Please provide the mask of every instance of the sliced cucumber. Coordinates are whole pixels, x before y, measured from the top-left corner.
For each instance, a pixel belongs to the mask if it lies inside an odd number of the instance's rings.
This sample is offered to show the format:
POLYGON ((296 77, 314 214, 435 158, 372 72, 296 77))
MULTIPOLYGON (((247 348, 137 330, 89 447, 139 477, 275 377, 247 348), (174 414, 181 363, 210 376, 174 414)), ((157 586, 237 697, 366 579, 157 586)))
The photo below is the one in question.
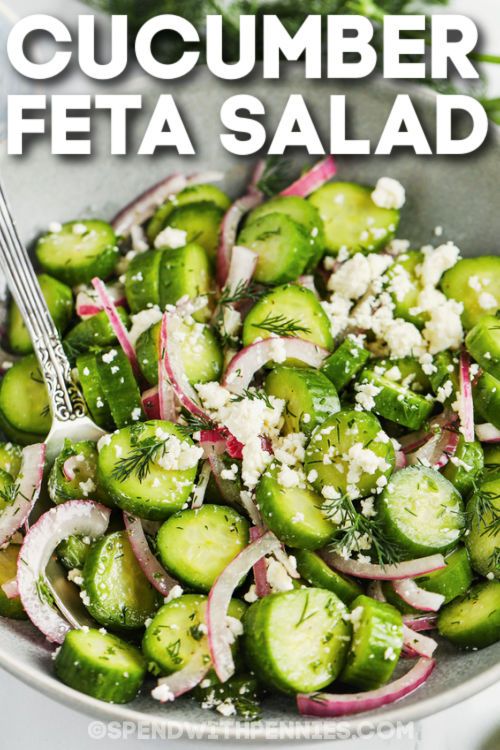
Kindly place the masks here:
POLYGON ((114 271, 119 257, 116 236, 111 226, 104 221, 96 220, 80 220, 66 223, 56 232, 49 232, 38 240, 35 250, 38 261, 45 271, 70 286, 89 283, 94 276, 105 279, 114 271))
POLYGON ((303 588, 287 592, 269 595, 252 604, 244 618, 244 642, 248 664, 262 682, 267 686, 286 693, 311 692, 321 689, 333 681, 339 674, 343 667, 350 641, 350 627, 346 621, 347 609, 341 600, 332 592, 317 588, 303 588))
POLYGON ((231 508, 215 505, 204 504, 200 509, 182 511, 169 518, 160 528, 157 539, 158 552, 164 565, 173 575, 191 588, 208 592, 218 576, 233 558, 242 551, 248 542, 248 522, 231 508))
POLYGON ((104 429, 109 430, 113 429, 114 425, 109 405, 104 393, 100 380, 97 362, 97 356, 93 353, 86 353, 77 358, 76 365, 78 377, 87 406, 94 421, 104 429))
POLYGON ((500 581, 491 581, 477 584, 471 588, 467 595, 450 603, 441 610, 438 619, 438 630, 441 635, 458 647, 468 649, 478 649, 491 645, 500 639, 500 581))
POLYGON ((482 369, 497 379, 500 379, 500 317, 485 315, 478 322, 468 333, 466 339, 466 346, 468 350, 482 369))
POLYGON ((197 467, 196 455, 192 460, 190 454, 194 447, 192 441, 187 437, 172 423, 158 420, 153 420, 119 430, 109 437, 107 444, 102 445, 98 459, 98 480, 106 492, 120 508, 143 518, 154 520, 163 520, 183 507, 193 488, 197 467), (165 468, 158 462, 180 454, 178 464, 189 465, 189 468, 165 468))
POLYGON ((387 271, 388 286, 394 306, 394 317, 402 318, 420 328, 424 327, 427 316, 418 309, 418 299, 423 287, 417 273, 418 267, 422 264, 424 257, 422 251, 410 250, 397 258, 387 271))
POLYGON ((23 445, 41 441, 48 434, 52 420, 50 412, 47 390, 36 357, 32 354, 25 357, 14 364, 5 374, 0 385, 0 411, 3 417, 2 428, 9 438, 23 445))
POLYGON ((361 595, 351 603, 351 620, 353 628, 353 637, 344 668, 339 678, 346 684, 365 690, 375 689, 389 681, 397 664, 403 643, 403 626, 401 613, 389 604, 361 595))
POLYGON ((247 346, 257 339, 266 338, 275 335, 295 336, 312 342, 326 349, 333 349, 333 344, 329 320, 319 301, 310 289, 291 284, 279 287, 268 293, 257 302, 245 318, 243 329, 243 345, 247 346))
POLYGON ((451 483, 438 472, 433 469, 424 467, 410 467, 396 472, 381 495, 378 504, 378 516, 390 541, 399 547, 402 556, 409 558, 443 552, 455 546, 465 529, 465 521, 461 496, 451 483))
MULTIPOLYGON (((74 326, 66 336, 64 342, 66 351, 70 357, 87 351, 96 347, 105 347, 116 343, 116 335, 110 323, 107 315, 105 311, 101 311, 93 316, 81 321, 74 326)), ((122 306, 116 309, 118 315, 126 327, 128 327, 128 315, 122 306)))
POLYGON ((473 396, 474 406, 478 413, 485 421, 490 422, 498 429, 500 429, 500 380, 486 372, 483 372, 473 386, 473 396))
MULTIPOLYGON (((45 274, 41 274, 37 278, 52 319, 60 334, 64 333, 73 315, 73 297, 72 290, 65 284, 45 274)), ((33 351, 32 342, 17 305, 12 300, 9 308, 8 333, 9 348, 13 351, 20 354, 27 354, 33 351)))
MULTIPOLYGON (((430 392, 432 387, 429 377, 423 372, 422 367, 417 360, 411 357, 387 359, 376 360, 372 368, 378 374, 388 375, 390 379, 417 393, 426 393, 430 392)), ((438 355, 434 360, 434 365, 435 363, 438 355)))
POLYGON ((3 584, 8 582, 17 577, 17 563, 21 545, 12 544, 0 550, 0 616, 18 620, 27 618, 19 596, 9 599, 1 588, 3 584))
POLYGON ((279 482, 280 471, 278 467, 266 472, 260 480, 256 490, 256 501, 267 527, 285 544, 302 549, 316 549, 325 545, 332 537, 336 528, 333 523, 326 519, 322 511, 323 498, 308 486, 282 487, 279 482))
POLYGON ((359 372, 370 358, 370 353, 351 336, 347 336, 346 338, 339 346, 323 363, 321 370, 333 384, 338 391, 343 390, 359 372))
POLYGON ((237 674, 222 683, 217 678, 214 670, 210 670, 204 680, 193 691, 194 696, 205 709, 209 707, 217 710, 219 706, 228 706, 235 712, 237 716, 245 721, 255 721, 261 717, 261 712, 259 699, 260 687, 254 676, 244 673, 237 674))
POLYGON ((434 402, 427 399, 383 375, 378 375, 374 370, 366 368, 360 374, 359 381, 361 385, 369 383, 379 391, 373 396, 374 405, 373 409, 375 413, 382 417, 412 430, 418 430, 433 410, 434 402))
MULTIPOLYGON (((154 675, 167 675, 185 668, 195 654, 202 652, 208 665, 210 661, 209 649, 206 634, 205 614, 207 597, 200 594, 184 594, 161 607, 147 627, 142 642, 142 649, 148 663, 148 668, 154 675)), ((228 616, 241 620, 247 607, 237 599, 232 599, 228 608, 228 616)))
POLYGON ((4 443, 0 442, 0 469, 7 472, 15 479, 18 475, 21 466, 22 458, 22 449, 20 446, 10 442, 4 443))
POLYGON ((324 185, 313 193, 308 199, 318 210, 324 224, 326 249, 335 256, 342 247, 352 250, 376 251, 385 245, 393 238, 399 223, 399 211, 395 209, 386 209, 378 207, 371 198, 372 188, 352 183, 335 182, 324 185))
POLYGON ((73 443, 69 440, 66 440, 63 448, 57 457, 50 471, 48 482, 49 497, 57 504, 84 497, 89 497, 95 500, 105 500, 105 496, 98 484, 97 477, 97 459, 98 455, 95 442, 89 441, 84 441, 73 443), (74 475, 73 479, 68 478, 64 472, 64 464, 68 462, 70 474, 74 475))
POLYGON ((71 535, 57 546, 56 551, 58 558, 62 564, 67 570, 82 569, 84 565, 91 546, 90 538, 71 535))
POLYGON ((462 434, 460 435, 457 447, 454 456, 452 456, 442 471, 443 475, 452 483, 464 498, 470 494, 481 474, 484 468, 484 452, 480 442, 475 441, 473 442, 466 442, 462 434))
POLYGON ((131 261, 127 269, 125 277, 125 292, 128 304, 132 313, 137 313, 140 311, 160 304, 160 268, 163 252, 156 250, 150 250, 135 256, 131 261))
MULTIPOLYGON (((160 266, 160 306, 162 310, 168 305, 174 305, 183 297, 193 298, 205 295, 211 290, 212 282, 210 267, 206 251, 200 244, 191 243, 182 248, 165 250, 162 255, 160 266)), ((210 316, 210 307, 206 306, 192 315, 198 322, 205 322, 210 316)))
POLYGON ((334 570, 317 554, 308 550, 294 550, 292 554, 296 557, 297 569, 302 578, 304 579, 314 587, 325 589, 333 592, 345 603, 349 605, 356 597, 363 593, 361 586, 354 580, 338 573, 334 570))
POLYGON ((438 353, 433 359, 432 365, 434 370, 429 376, 431 386, 435 394, 439 395, 439 389, 443 387, 450 388, 444 384, 451 380, 452 391, 444 403, 449 404, 454 401, 459 388, 458 365, 458 356, 450 351, 444 351, 438 353))
POLYGON ((168 218, 166 225, 186 232, 186 244, 196 243, 205 250, 210 261, 215 264, 215 257, 218 244, 220 225, 225 211, 208 200, 177 206, 168 218))
POLYGON ((305 270, 315 256, 315 249, 303 227, 291 218, 283 213, 274 212, 261 217, 244 227, 237 239, 238 244, 249 248, 259 256, 254 277, 255 281, 265 284, 282 284, 296 280, 305 270))
POLYGON ((306 451, 305 464, 306 474, 316 490, 326 497, 325 486, 343 495, 347 492, 354 497, 363 497, 371 494, 384 485, 385 479, 389 478, 394 467, 395 457, 393 444, 384 433, 378 420, 373 414, 351 410, 341 411, 329 418, 314 431, 306 451))
POLYGON ((324 253, 325 243, 323 224, 317 209, 307 200, 298 196, 277 196, 255 208, 249 215, 245 224, 247 225, 271 213, 282 213, 289 217, 303 227, 309 238, 310 244, 314 249, 309 265, 310 270, 314 268, 319 262, 324 253))
POLYGON ((467 515, 469 526, 469 533, 465 538, 465 542, 473 569, 484 576, 493 575, 500 580, 500 476, 489 476, 480 486, 467 504, 467 515))
POLYGON ((146 671, 144 658, 138 649, 114 635, 94 629, 74 630, 69 632, 56 656, 54 665, 56 674, 62 682, 70 687, 100 700, 112 703, 125 703, 133 700, 139 691, 146 671))
POLYGON ((416 582, 418 586, 428 591, 443 595, 445 598, 444 603, 448 603, 457 597, 466 593, 472 582, 472 572, 467 551, 464 547, 460 547, 445 557, 446 567, 417 578, 416 582))
POLYGON ((133 424, 145 417, 142 408, 141 395, 130 363, 122 349, 114 348, 97 354, 97 366, 100 385, 102 389, 104 400, 108 403, 115 425, 120 428, 133 424))
POLYGON ((284 400, 286 405, 284 415, 284 423, 283 430, 284 434, 302 432, 308 435, 330 415, 340 410, 340 402, 335 387, 324 374, 312 368, 279 366, 274 368, 266 378, 264 388, 268 394, 284 400))
POLYGON ((117 531, 94 542, 86 558, 83 570, 83 580, 82 599, 90 614, 99 623, 107 627, 128 630, 142 627, 147 619, 152 616, 161 603, 161 597, 145 577, 130 545, 127 532, 117 531))
POLYGON ((500 445, 493 444, 489 445, 483 443, 482 445, 484 452, 484 468, 486 472, 490 475, 495 474, 500 472, 500 445))
POLYGON ((147 237, 152 244, 159 233, 166 225, 170 216, 176 207, 196 203, 204 202, 212 203, 220 209, 226 211, 230 205, 230 200, 228 196, 217 187, 209 184, 201 184, 187 187, 159 207, 147 226, 147 237))
POLYGON ((500 256, 482 256, 480 257, 463 259, 459 261, 445 273, 441 281, 441 288, 446 296, 463 303, 464 309, 462 316, 462 321, 465 328, 472 329, 484 314, 494 314, 500 306, 500 256), (485 293, 489 297, 483 297, 485 293))

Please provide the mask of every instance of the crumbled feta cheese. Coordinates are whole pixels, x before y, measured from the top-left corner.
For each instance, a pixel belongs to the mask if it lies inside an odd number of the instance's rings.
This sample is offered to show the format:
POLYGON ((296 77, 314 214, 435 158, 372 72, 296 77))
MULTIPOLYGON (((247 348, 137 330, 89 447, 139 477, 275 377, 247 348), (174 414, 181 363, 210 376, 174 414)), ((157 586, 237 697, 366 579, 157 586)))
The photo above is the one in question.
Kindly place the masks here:
POLYGON ((377 182, 375 189, 371 195, 373 201, 378 207, 389 209, 399 209, 405 204, 405 188, 396 180, 389 177, 381 177, 377 182))
POLYGON ((378 395, 381 391, 381 388, 371 383, 365 383, 361 384, 356 384, 355 387, 356 394, 355 395, 356 408, 359 410, 371 411, 375 406, 374 397, 378 395))
POLYGON ((160 683, 151 691, 151 695, 154 699, 163 703, 175 700, 175 695, 171 690, 168 685, 160 683))
POLYGON ((156 237, 154 243, 154 247, 158 249, 165 248, 177 249, 186 245, 187 241, 187 232, 171 227, 165 227, 156 237))
POLYGON ((164 603, 166 604, 173 600, 178 598, 182 596, 184 592, 183 591, 182 587, 178 585, 174 585, 168 594, 164 599, 164 603))
POLYGON ((143 310, 136 314, 131 316, 132 325, 128 334, 131 343, 134 347, 141 334, 161 320, 162 314, 159 307, 156 305, 151 308, 143 310))
POLYGON ((435 287, 438 283, 443 273, 453 267, 459 259, 460 251, 458 247, 451 241, 436 248, 424 253, 424 258, 423 262, 417 270, 424 287, 429 286, 435 287))
POLYGON ((282 564, 273 558, 266 560, 267 566, 267 579, 273 593, 291 590, 293 589, 293 582, 291 577, 290 577, 282 564))
POLYGON ((79 487, 84 497, 88 497, 96 488, 96 486, 92 478, 88 478, 85 482, 80 482, 79 487))
POLYGON ((485 310, 489 310, 494 309, 498 307, 498 303, 495 297, 491 293, 485 292, 481 292, 478 298, 478 302, 480 307, 485 310))
POLYGON ((248 603, 252 603, 258 600, 258 597, 256 592, 256 588, 255 584, 251 584, 251 585, 248 591, 243 595, 243 599, 248 603))
POLYGON ((106 364, 110 364, 116 358, 117 354, 118 354, 116 349, 111 349, 110 351, 103 354, 102 357, 102 361, 106 364))

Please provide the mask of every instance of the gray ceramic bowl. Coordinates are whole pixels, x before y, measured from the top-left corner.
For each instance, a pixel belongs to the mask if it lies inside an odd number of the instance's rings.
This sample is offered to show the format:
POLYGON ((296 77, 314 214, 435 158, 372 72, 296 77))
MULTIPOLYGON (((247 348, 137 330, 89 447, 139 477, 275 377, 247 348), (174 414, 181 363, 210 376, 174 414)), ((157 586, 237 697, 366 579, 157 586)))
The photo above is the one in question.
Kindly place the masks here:
MULTIPOLYGON (((351 123, 355 123, 355 137, 378 138, 397 89, 377 79, 347 87, 327 82, 304 85, 298 68, 291 66, 280 84, 251 81, 227 85, 213 82, 202 68, 196 72, 190 82, 170 86, 194 135, 198 156, 180 159, 173 155, 108 157, 108 127, 102 123, 94 138, 93 159, 60 159, 49 156, 47 143, 33 143, 26 158, 2 159, 1 170, 24 240, 29 241, 51 221, 90 215, 109 217, 139 192, 168 173, 179 170, 192 172, 201 168, 221 169, 226 175, 226 188, 236 195, 245 183, 250 163, 230 157, 220 146, 218 113, 222 100, 232 93, 253 92, 266 103, 270 131, 289 93, 304 92, 323 135, 328 133, 328 95, 348 91, 351 123)), ((443 227, 442 240, 454 239, 465 255, 498 253, 500 244, 499 178, 500 172, 500 137, 494 128, 488 143, 480 152, 464 158, 416 158, 408 152, 390 158, 372 157, 338 159, 340 177, 372 183, 381 175, 396 176, 407 188, 407 198, 400 235, 420 244, 436 241, 434 227, 443 227)), ((0 621, 0 665, 15 676, 56 699, 95 717, 143 722, 198 738, 235 737, 242 739, 304 739, 304 726, 314 727, 314 737, 333 737, 335 721, 303 720, 297 715, 293 699, 274 697, 265 701, 262 721, 251 726, 204 711, 188 698, 162 706, 150 699, 147 688, 133 704, 125 706, 107 705, 67 688, 53 677, 50 649, 31 624, 0 621)), ((482 690, 500 678, 500 643, 475 653, 459 653, 446 644, 439 645, 438 666, 427 683, 411 696, 382 710, 346 719, 341 725, 352 733, 386 721, 407 722, 441 710, 482 690)), ((434 128, 434 95, 421 88, 411 91, 431 140, 434 128)), ((145 80, 129 79, 113 89, 125 92, 143 92, 146 107, 166 88, 145 80)), ((146 117, 134 117, 129 140, 136 151, 146 117)))

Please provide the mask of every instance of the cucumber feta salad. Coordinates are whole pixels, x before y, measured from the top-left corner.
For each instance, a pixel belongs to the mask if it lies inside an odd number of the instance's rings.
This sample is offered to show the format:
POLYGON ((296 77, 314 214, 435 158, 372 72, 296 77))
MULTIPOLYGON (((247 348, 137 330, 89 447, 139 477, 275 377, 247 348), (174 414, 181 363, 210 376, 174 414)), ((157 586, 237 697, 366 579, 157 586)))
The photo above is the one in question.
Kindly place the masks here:
POLYGON ((334 716, 375 709, 415 691, 433 671, 438 640, 422 631, 434 631, 460 649, 482 649, 500 640, 500 355, 500 255, 462 259, 454 242, 418 248, 396 237, 406 192, 396 180, 383 176, 374 188, 340 180, 330 156, 287 186, 278 184, 276 165, 258 165, 245 194, 232 203, 211 173, 167 178, 126 207, 111 223, 89 218, 51 226, 36 245, 41 287, 93 419, 107 432, 99 442, 68 442, 51 467, 46 465, 44 443, 51 421, 46 389, 20 312, 12 302, 6 334, 12 362, 0 382, 0 422, 7 441, 0 445, 0 617, 29 618, 56 647, 54 673, 68 686, 106 702, 131 702, 142 689, 164 704, 186 694, 223 715, 257 719, 260 699, 272 691, 288 695, 305 715, 334 716))

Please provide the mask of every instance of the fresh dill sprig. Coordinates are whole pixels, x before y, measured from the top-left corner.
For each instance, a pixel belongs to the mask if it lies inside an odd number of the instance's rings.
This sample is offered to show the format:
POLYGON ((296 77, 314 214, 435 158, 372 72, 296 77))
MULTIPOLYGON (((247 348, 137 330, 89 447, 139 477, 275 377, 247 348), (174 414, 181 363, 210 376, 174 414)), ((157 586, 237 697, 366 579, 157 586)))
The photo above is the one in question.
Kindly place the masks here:
POLYGON ((489 535, 493 536, 500 532, 500 493, 494 491, 488 490, 483 487, 479 487, 474 482, 474 500, 469 505, 468 516, 467 520, 470 527, 474 526, 481 530, 481 535, 489 535))
POLYGON ((246 301, 255 301, 262 297, 265 291, 264 289, 255 284, 241 280, 232 292, 228 287, 223 289, 218 300, 219 307, 236 304, 246 301))
POLYGON ((257 187, 266 197, 271 198, 278 194, 292 182, 291 171, 292 171, 290 161, 280 156, 271 155, 267 157, 262 175, 257 184, 257 187))
POLYGON ((266 317, 261 321, 257 323, 252 323, 252 327, 254 327, 274 334, 278 336, 287 337, 293 336, 298 333, 310 333, 310 329, 308 327, 303 325, 297 319, 288 318, 282 313, 276 314, 268 313, 266 317))
POLYGON ((10 482, 3 486, 0 490, 0 499, 7 505, 13 504, 19 492, 19 484, 14 482, 10 482))
POLYGON ((492 572, 500 571, 500 547, 496 547, 493 552, 488 559, 488 565, 492 570, 492 572))
POLYGON ((191 438, 194 433, 202 431, 209 431, 215 429, 215 425, 211 420, 196 416, 188 412, 183 411, 182 416, 184 423, 176 425, 178 430, 184 435, 191 438))
POLYGON ((248 389, 244 389, 241 394, 235 396, 230 400, 233 402, 240 402, 245 399, 252 401, 260 400, 264 402, 267 408, 272 409, 273 405, 270 400, 269 395, 264 391, 250 388, 248 389))
POLYGON ((114 468, 111 476, 119 482, 124 482, 132 475, 137 476, 138 481, 142 482, 150 472, 152 463, 165 454, 167 448, 168 436, 160 438, 153 436, 140 440, 136 440, 132 445, 131 450, 127 456, 119 459, 114 468))

